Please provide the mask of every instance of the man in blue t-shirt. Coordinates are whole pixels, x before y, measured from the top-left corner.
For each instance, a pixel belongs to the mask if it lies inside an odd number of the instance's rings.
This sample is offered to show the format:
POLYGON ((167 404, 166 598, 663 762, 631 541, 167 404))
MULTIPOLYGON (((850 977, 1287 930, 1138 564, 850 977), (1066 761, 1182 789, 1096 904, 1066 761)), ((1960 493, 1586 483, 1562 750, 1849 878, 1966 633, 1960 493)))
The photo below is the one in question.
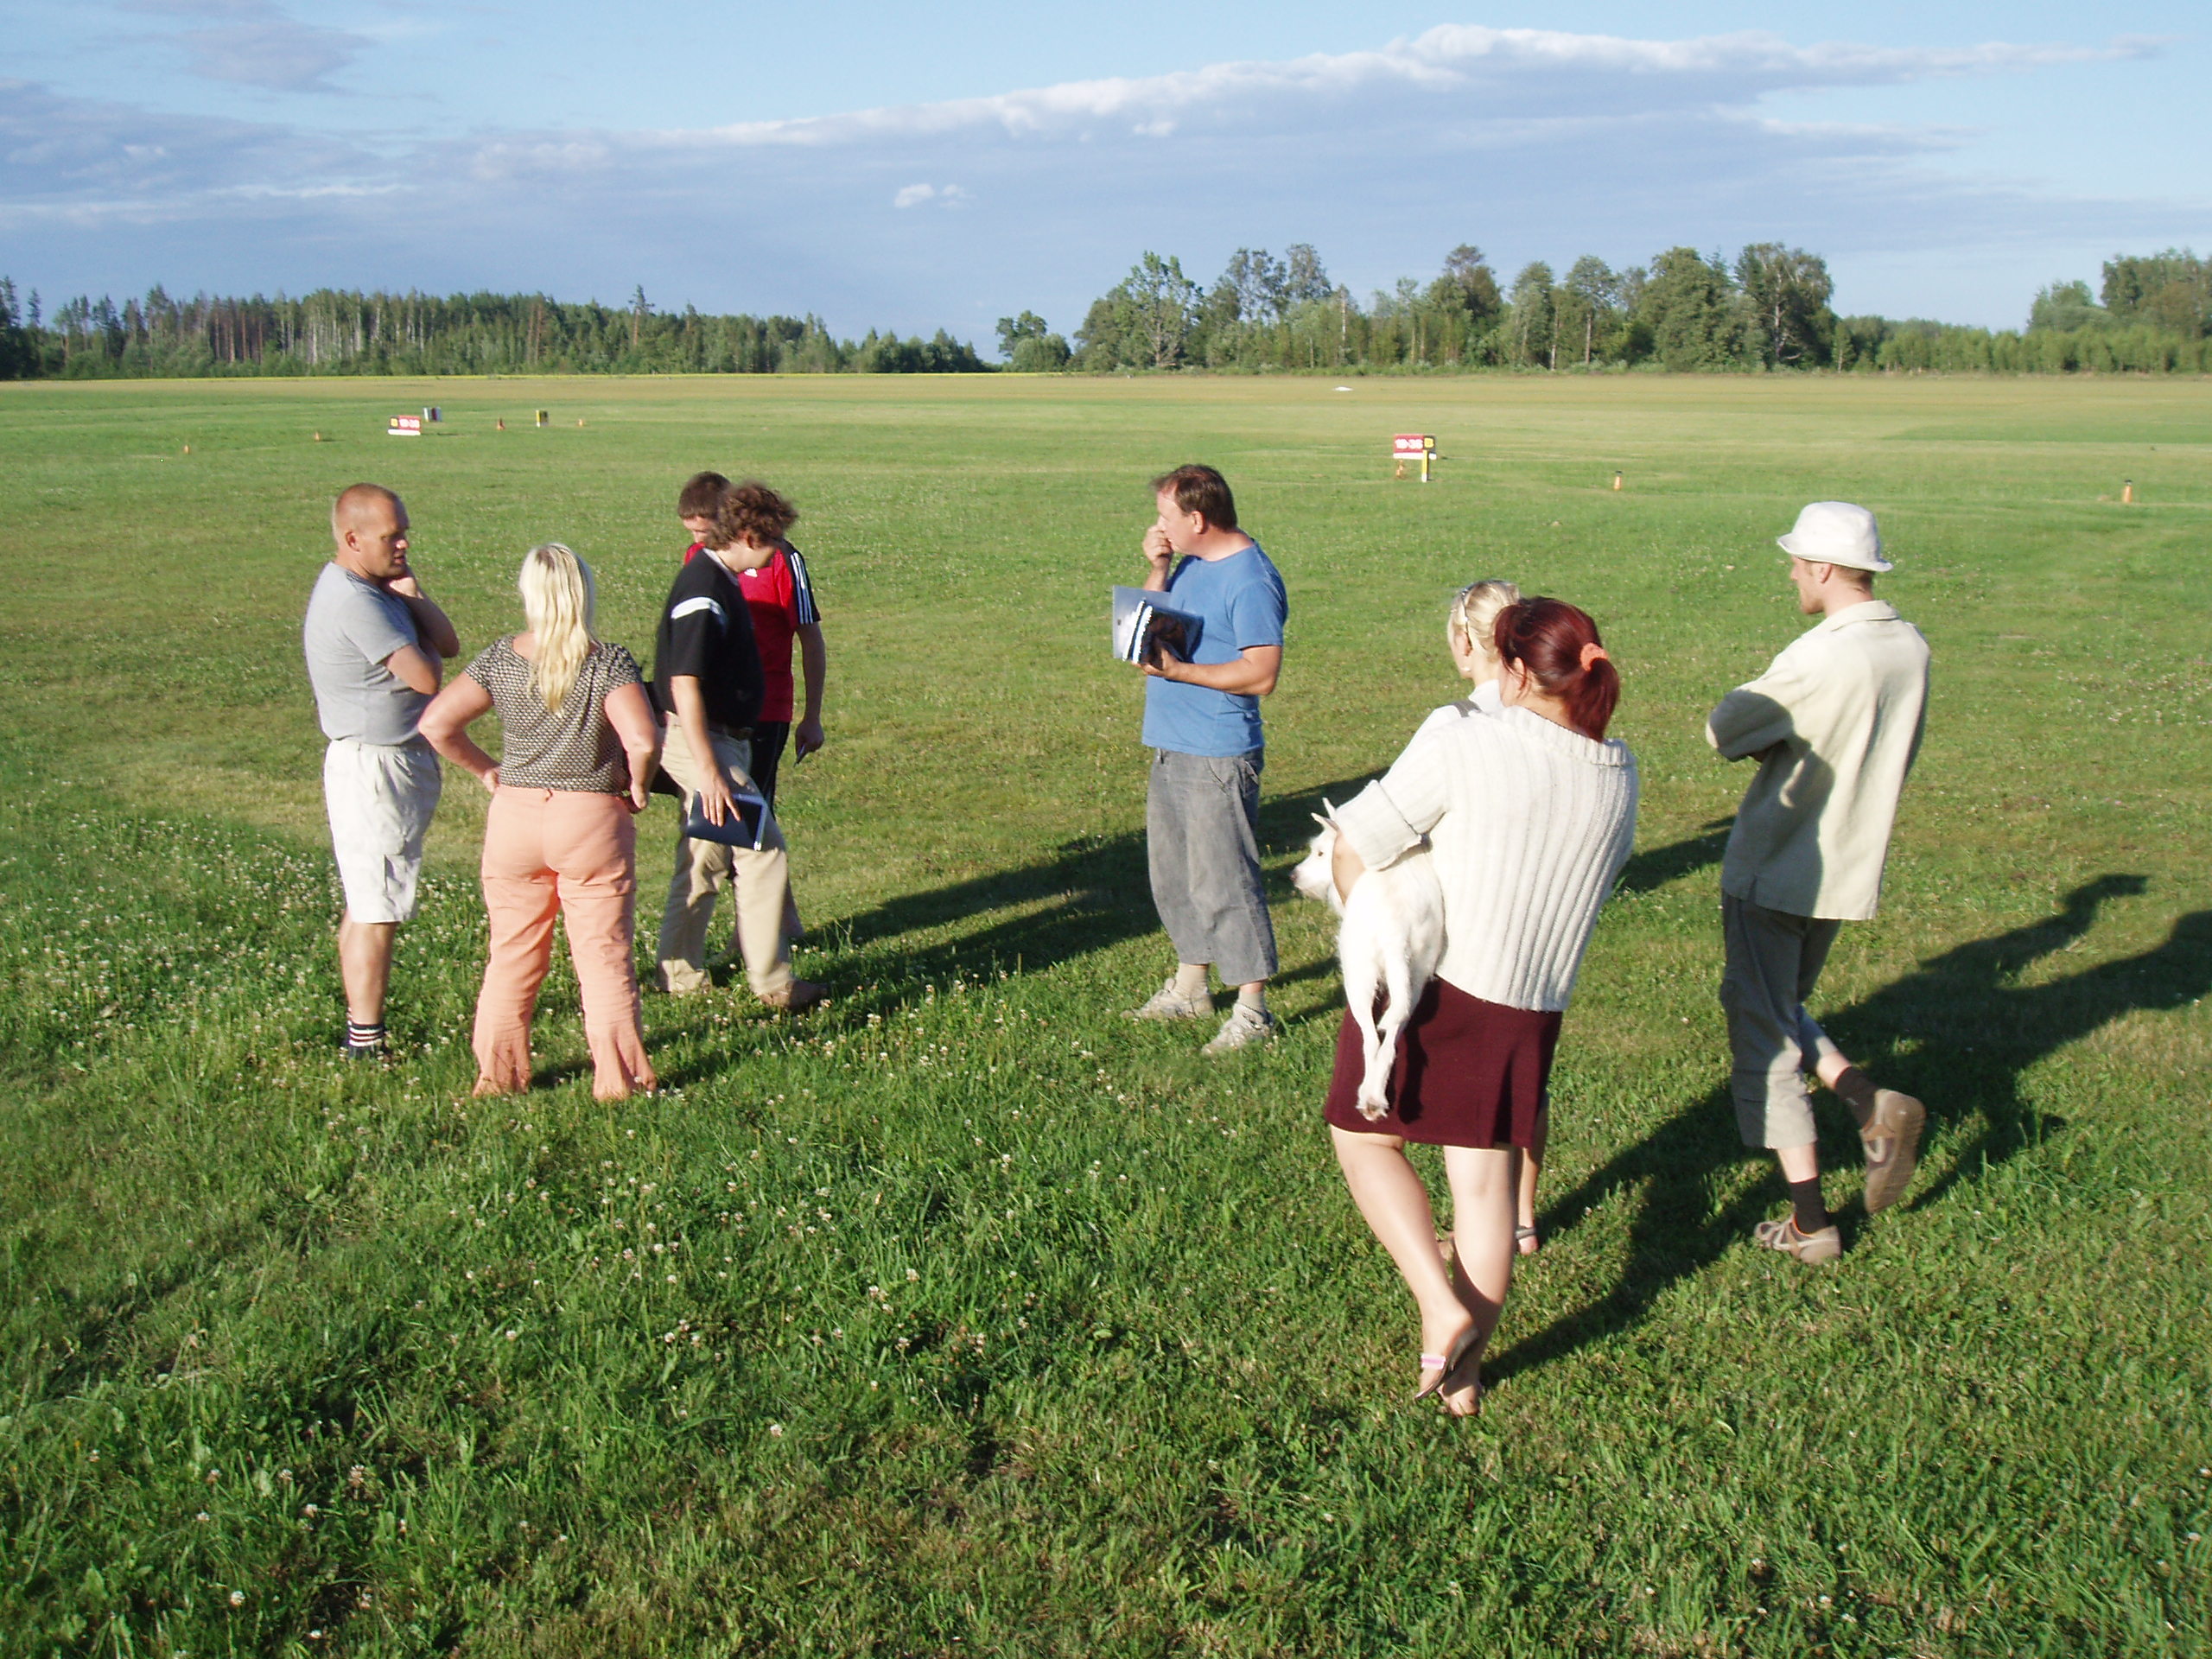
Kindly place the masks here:
POLYGON ((1238 529, 1232 493, 1219 471, 1204 465, 1185 465, 1154 480, 1158 518, 1144 537, 1147 590, 1168 594, 1173 607, 1202 620, 1197 643, 1185 657, 1159 650, 1144 665, 1148 677, 1142 741, 1154 751, 1147 812, 1150 877, 1156 907, 1179 955, 1179 971, 1130 1017, 1161 1020, 1207 1017, 1212 1011, 1208 966, 1238 990, 1236 1006, 1203 1052, 1219 1054, 1271 1038, 1279 1027, 1265 1006, 1264 986, 1278 968, 1274 940, 1262 889, 1256 830, 1258 783, 1264 750, 1259 699, 1274 690, 1281 670, 1287 601, 1281 578, 1258 544, 1238 529))

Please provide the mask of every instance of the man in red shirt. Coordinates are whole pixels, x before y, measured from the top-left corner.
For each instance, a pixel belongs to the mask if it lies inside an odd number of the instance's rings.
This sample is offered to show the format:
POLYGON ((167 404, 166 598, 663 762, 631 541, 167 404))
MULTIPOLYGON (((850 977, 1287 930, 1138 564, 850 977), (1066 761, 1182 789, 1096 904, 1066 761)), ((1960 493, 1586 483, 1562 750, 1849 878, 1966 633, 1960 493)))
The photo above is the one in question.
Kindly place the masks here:
POLYGON ((747 534, 725 537, 721 530, 724 510, 734 496, 743 492, 747 512, 765 508, 766 517, 787 513, 786 524, 798 516, 783 499, 765 485, 751 482, 734 486, 719 473, 702 473, 688 481, 679 497, 679 515, 695 540, 683 555, 686 564, 704 547, 715 544, 736 575, 750 611, 764 677, 764 700, 752 731, 753 781, 773 809, 779 763, 787 745, 799 761, 824 745, 821 711, 826 673, 826 653, 819 613, 804 557, 782 535, 764 540, 747 534), (805 689, 803 715, 794 721, 796 687, 791 666, 795 643, 805 689))

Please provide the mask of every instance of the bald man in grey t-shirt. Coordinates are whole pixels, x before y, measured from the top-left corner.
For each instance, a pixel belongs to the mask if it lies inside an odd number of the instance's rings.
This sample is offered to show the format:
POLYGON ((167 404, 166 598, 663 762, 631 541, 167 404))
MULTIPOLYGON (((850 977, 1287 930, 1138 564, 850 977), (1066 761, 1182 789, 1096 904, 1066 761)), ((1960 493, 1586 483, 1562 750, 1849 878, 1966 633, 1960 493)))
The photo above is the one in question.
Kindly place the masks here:
POLYGON ((334 550, 311 595, 303 629, 303 652, 327 746, 324 767, 325 797, 346 906, 339 930, 339 952, 348 1008, 344 1052, 353 1058, 376 1056, 385 1047, 384 1007, 397 924, 412 918, 425 836, 442 781, 435 755, 416 730, 423 709, 439 689, 443 660, 458 653, 460 641, 445 613, 424 594, 407 560, 409 519, 400 498, 384 487, 361 483, 340 493, 331 512, 334 550))

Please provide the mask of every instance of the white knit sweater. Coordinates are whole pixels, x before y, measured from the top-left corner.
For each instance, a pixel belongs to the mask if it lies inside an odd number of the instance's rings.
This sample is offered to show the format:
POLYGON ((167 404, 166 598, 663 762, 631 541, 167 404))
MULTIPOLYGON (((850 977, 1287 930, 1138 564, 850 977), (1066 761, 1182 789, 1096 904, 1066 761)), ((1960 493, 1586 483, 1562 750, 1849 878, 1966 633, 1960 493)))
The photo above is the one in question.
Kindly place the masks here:
POLYGON ((1384 868, 1427 841, 1445 899, 1446 945, 1439 976, 1471 996, 1520 1009, 1563 1011, 1600 908, 1632 846, 1638 786, 1635 760, 1624 743, 1593 741, 1522 707, 1425 723, 1389 772, 1336 812, 1340 830, 1370 868, 1384 868))

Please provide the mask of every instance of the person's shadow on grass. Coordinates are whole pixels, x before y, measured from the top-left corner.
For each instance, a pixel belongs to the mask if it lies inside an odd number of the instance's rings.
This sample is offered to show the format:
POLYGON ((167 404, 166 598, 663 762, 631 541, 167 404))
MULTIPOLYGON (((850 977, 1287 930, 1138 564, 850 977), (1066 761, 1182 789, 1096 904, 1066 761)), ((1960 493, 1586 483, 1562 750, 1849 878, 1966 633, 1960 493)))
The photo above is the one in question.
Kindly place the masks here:
MULTIPOLYGON (((2023 1075, 2038 1061, 2131 1012, 2182 1007, 2212 990, 2212 909, 2183 914, 2157 948, 2035 985, 2017 982, 2027 967, 2083 939, 2107 899, 2142 893, 2149 884, 2139 875, 2108 874, 2074 890, 2051 918, 1948 950, 1872 995, 1821 1020, 1840 1047, 1881 1084, 1917 1096, 1927 1106, 1930 1132, 1974 1124, 1966 1140, 1946 1152, 1949 1167, 1912 1195, 1904 1208, 1913 1210, 1939 1201, 1963 1177, 2004 1160, 2065 1122, 2036 1111, 2022 1095, 2023 1075)), ((1548 1248, 1572 1235, 1586 1211, 1610 1202, 1637 1202, 1627 1265, 1610 1293, 1510 1345, 1488 1369, 1498 1379, 1560 1359, 1640 1321, 1657 1298, 1740 1243, 1781 1196, 1778 1174, 1717 1207, 1714 1190, 1747 1159, 1772 1160, 1739 1144, 1730 1091, 1725 1082, 1545 1205, 1539 1224, 1548 1248)), ((1860 1214, 1854 1198, 1842 1216, 1847 1238, 1860 1214)), ((1821 1111, 1834 1149, 1834 1123, 1824 1103, 1821 1111)))
MULTIPOLYGON (((1149 934, 1163 934, 1150 891, 1146 831, 1139 830, 1061 842, 1042 857, 927 890, 900 895, 823 927, 812 942, 836 957, 830 972, 842 1015, 855 1018, 904 1005, 924 983, 944 983, 958 973, 1039 972, 1149 934)), ((1301 855, 1324 799, 1345 800, 1368 780, 1343 779, 1261 800, 1258 836, 1270 898, 1285 891, 1276 866, 1301 855)), ((717 983, 742 983, 742 969, 725 962, 713 969, 717 983)), ((1305 977, 1333 969, 1332 956, 1324 963, 1287 971, 1280 979, 1305 977)), ((1153 987, 1132 986, 1134 998, 1153 987)))

